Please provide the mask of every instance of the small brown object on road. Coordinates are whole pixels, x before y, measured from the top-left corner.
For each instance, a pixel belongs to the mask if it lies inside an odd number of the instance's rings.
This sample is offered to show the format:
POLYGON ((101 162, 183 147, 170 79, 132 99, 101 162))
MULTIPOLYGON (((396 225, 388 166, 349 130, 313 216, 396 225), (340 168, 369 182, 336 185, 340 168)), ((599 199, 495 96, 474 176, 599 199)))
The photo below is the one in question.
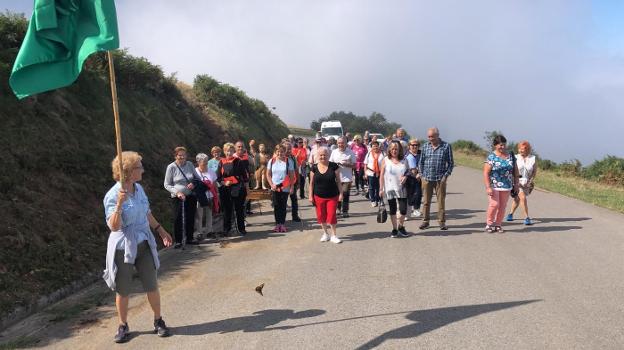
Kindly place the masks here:
POLYGON ((228 246, 230 242, 228 241, 221 241, 219 242, 220 248, 227 248, 227 246, 228 246))
POLYGON ((263 296, 263 292, 262 291, 265 284, 263 283, 262 283, 256 287, 255 290, 258 293, 262 296, 263 296))

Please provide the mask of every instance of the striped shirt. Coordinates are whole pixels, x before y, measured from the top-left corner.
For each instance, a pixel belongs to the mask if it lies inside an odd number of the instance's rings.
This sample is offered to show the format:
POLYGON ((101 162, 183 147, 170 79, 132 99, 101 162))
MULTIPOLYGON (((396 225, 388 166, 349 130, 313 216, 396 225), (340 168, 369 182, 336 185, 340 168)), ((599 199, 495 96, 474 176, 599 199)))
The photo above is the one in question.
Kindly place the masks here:
POLYGON ((441 140, 437 148, 433 147, 430 142, 425 143, 421 155, 419 162, 419 171, 422 177, 427 181, 439 181, 444 177, 450 176, 454 166, 452 149, 450 144, 441 140))

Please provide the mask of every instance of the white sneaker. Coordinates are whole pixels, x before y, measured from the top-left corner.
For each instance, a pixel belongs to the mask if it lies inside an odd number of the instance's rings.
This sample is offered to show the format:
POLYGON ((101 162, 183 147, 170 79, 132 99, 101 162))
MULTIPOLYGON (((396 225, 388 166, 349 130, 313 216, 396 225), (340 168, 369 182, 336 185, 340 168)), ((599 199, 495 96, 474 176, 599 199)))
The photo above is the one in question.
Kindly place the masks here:
POLYGON ((415 209, 412 212, 412 216, 415 217, 420 217, 422 214, 419 210, 415 209))
POLYGON ((330 240, 330 238, 328 234, 327 233, 323 233, 323 234, 320 240, 322 242, 326 242, 330 240))
POLYGON ((331 237, 330 241, 333 243, 337 244, 342 242, 338 237, 334 235, 334 236, 331 237))
POLYGON ((371 202, 371 207, 373 207, 373 208, 377 206, 377 203, 375 202, 371 202))

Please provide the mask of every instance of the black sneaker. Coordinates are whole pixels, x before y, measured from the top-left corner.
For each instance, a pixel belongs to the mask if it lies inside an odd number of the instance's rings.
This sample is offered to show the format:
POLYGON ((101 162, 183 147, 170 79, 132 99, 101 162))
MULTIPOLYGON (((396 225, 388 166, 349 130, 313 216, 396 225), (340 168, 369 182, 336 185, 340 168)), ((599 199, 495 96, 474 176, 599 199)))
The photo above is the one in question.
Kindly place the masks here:
POLYGON ((444 225, 446 224, 441 224, 440 226, 440 230, 444 231, 448 230, 448 226, 444 225))
POLYGON ((409 237, 409 235, 406 230, 404 226, 399 226, 398 229, 400 236, 405 237, 409 237))
POLYGON ((182 244, 180 243, 175 243, 174 248, 174 249, 178 249, 182 247, 182 244))
POLYGON ((166 325, 161 316, 158 320, 154 320, 154 333, 158 335, 160 337, 167 337, 171 335, 169 328, 166 325))
POLYGON ((429 226, 429 223, 422 223, 419 227, 419 229, 423 230, 429 228, 430 224, 429 226))
POLYGON ((127 323, 123 325, 119 325, 117 333, 114 338, 115 343, 122 343, 126 342, 129 338, 129 328, 127 323))
POLYGON ((346 212, 345 212, 343 213, 342 214, 342 218, 348 218, 349 216, 350 215, 346 212))
POLYGON ((295 215, 292 219, 293 222, 300 222, 302 221, 300 217, 296 216, 295 215))
POLYGON ((188 245, 199 245, 199 241, 195 239, 191 239, 193 240, 187 240, 186 243, 188 245))
POLYGON ((391 238, 397 238, 398 236, 398 231, 395 229, 393 229, 391 233, 391 238))

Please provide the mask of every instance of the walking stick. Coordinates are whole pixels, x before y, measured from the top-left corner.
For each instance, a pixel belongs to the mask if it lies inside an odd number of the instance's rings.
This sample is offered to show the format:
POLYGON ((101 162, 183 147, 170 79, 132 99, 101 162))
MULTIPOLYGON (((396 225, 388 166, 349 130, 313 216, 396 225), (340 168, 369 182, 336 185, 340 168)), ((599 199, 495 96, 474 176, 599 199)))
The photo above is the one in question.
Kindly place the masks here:
POLYGON ((182 241, 182 245, 181 249, 183 250, 185 249, 186 241, 186 223, 185 204, 185 200, 182 200, 182 208, 181 206, 182 212, 182 236, 183 234, 182 241))

